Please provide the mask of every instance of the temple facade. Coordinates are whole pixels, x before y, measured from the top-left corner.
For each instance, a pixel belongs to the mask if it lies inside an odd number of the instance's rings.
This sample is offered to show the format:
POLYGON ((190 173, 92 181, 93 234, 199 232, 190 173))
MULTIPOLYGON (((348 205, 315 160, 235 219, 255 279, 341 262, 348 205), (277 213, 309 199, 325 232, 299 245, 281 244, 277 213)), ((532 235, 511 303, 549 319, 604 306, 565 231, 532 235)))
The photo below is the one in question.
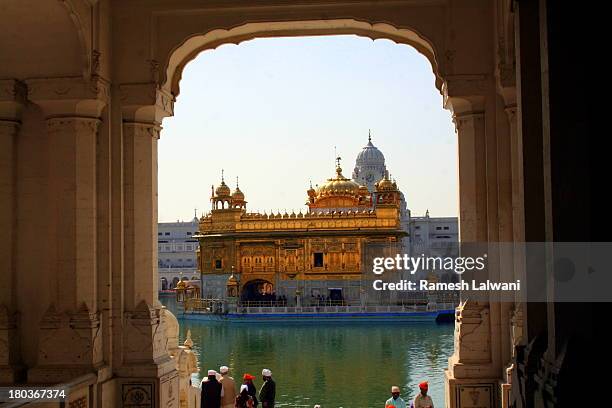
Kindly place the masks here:
POLYGON ((400 223, 400 193, 395 182, 390 180, 387 173, 375 183, 373 191, 344 176, 338 158, 334 176, 315 188, 307 189, 308 211, 288 214, 251 213, 247 211, 245 196, 238 186, 232 193, 222 177, 220 185, 212 190, 212 211, 200 219, 198 239, 200 243, 198 263, 202 275, 203 297, 222 298, 226 297, 226 287, 230 281, 238 281, 240 298, 244 301, 281 300, 291 305, 304 304, 321 299, 337 302, 384 302, 396 299, 381 299, 382 294, 373 292, 371 282, 375 275, 368 269, 374 256, 393 256, 403 250, 402 239, 406 234, 400 223))
MULTIPOLYGON (((280 299, 290 305, 300 302, 307 303, 321 299, 354 303, 384 303, 408 300, 405 293, 386 295, 372 289, 372 280, 382 278, 371 271, 372 258, 400 254, 458 256, 457 217, 429 218, 429 212, 423 217, 411 217, 405 197, 389 174, 383 153, 372 143, 372 137, 368 134, 368 142, 357 155, 351 180, 344 176, 338 157, 335 176, 307 189, 306 213, 265 214, 248 212, 244 194, 237 185, 233 193, 222 176, 221 184, 216 188, 211 186, 211 212, 200 219, 199 227, 200 254, 197 262, 202 275, 202 296, 209 298, 222 299, 226 297, 229 277, 239 283, 239 292, 242 300, 280 299)), ((382 279, 403 279, 406 272, 386 272, 382 279)), ((415 277, 426 278, 440 271, 418 270, 415 277)), ((453 279, 448 276, 436 276, 443 281, 453 279)))

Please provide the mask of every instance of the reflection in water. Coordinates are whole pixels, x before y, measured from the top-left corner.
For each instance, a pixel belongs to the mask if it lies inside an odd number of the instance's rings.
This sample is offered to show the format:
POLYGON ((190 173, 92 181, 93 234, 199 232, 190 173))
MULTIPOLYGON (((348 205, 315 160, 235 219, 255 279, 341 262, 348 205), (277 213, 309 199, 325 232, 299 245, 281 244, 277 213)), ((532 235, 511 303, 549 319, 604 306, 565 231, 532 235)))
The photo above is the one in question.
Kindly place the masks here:
MULTIPOLYGON (((239 324, 191 321, 180 321, 180 340, 184 340, 187 329, 191 330, 195 351, 198 356, 201 373, 211 368, 216 369, 222 365, 228 365, 236 379, 246 372, 257 376, 256 387, 261 385, 261 368, 270 368, 277 383, 277 407, 312 407, 319 402, 323 408, 370 408, 383 407, 392 385, 400 385, 404 399, 412 398, 418 390, 418 383, 427 379, 430 385, 429 389, 436 406, 444 406, 444 376, 443 372, 453 348, 453 326, 430 323, 401 324, 394 326, 387 324, 287 324, 275 323, 239 324)), ((164 303, 172 310, 174 305, 164 299, 164 303)))

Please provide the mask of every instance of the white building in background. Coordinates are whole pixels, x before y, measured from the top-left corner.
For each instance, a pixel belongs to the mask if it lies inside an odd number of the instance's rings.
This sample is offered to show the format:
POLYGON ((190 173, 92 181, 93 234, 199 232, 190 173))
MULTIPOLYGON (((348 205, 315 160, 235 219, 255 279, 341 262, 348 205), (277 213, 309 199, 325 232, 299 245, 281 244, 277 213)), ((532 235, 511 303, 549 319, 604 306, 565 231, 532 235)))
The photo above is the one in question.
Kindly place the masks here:
MULTIPOLYGON (((430 217, 428 210, 424 216, 411 217, 409 222, 410 254, 415 257, 423 255, 426 257, 457 257, 459 254, 459 240, 458 221, 457 217, 430 217)), ((457 280, 457 275, 453 273, 437 274, 443 282, 457 280)), ((422 271, 422 275, 427 275, 430 271, 422 271)))
MULTIPOLYGON (((458 244, 459 240, 458 229, 458 217, 430 217, 428 210, 424 216, 412 216, 405 197, 401 192, 400 217, 401 228, 408 233, 403 242, 403 250, 412 256, 431 256, 454 257, 458 256, 458 244)), ((373 144, 369 133, 367 145, 363 147, 357 156, 352 176, 353 180, 359 184, 365 185, 371 193, 376 190, 375 184, 388 173, 383 153, 373 144)), ((421 276, 426 277, 430 271, 421 271, 421 276)), ((439 276, 443 280, 451 279, 451 276, 439 276)))
POLYGON ((184 222, 183 221, 158 223, 158 256, 159 290, 165 290, 174 288, 180 279, 200 282, 200 274, 197 268, 197 258, 196 251, 198 248, 198 241, 192 237, 198 230, 198 220, 195 216, 192 220, 184 222))

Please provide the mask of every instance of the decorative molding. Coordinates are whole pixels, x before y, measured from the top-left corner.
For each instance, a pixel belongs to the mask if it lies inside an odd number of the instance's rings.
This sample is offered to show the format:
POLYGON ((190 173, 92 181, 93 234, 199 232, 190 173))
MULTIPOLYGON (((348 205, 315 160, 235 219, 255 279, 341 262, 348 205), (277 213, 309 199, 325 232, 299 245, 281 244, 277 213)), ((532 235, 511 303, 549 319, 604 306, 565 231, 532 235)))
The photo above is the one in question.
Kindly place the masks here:
POLYGON ((454 114, 460 114, 472 111, 483 111, 485 97, 490 85, 489 77, 484 74, 477 74, 473 75, 453 75, 447 76, 445 81, 442 86, 443 104, 444 108, 449 109, 454 114))
POLYGON ((23 82, 12 79, 4 79, 0 81, 0 119, 4 119, 18 121, 21 116, 21 111, 27 102, 27 87, 23 82))
POLYGON ((155 384, 153 383, 130 383, 126 384, 122 384, 121 399, 121 406, 125 408, 154 408, 155 404, 154 396, 155 384))
POLYGON ((38 353, 37 366, 31 369, 28 374, 28 379, 41 382, 54 381, 66 381, 83 374, 91 372, 100 367, 103 362, 101 324, 98 313, 91 312, 83 303, 78 310, 71 312, 59 312, 52 303, 43 316, 39 326, 38 339, 38 353))
POLYGON ((55 100, 99 100, 106 103, 110 100, 110 87, 108 81, 96 75, 86 82, 82 77, 72 77, 33 79, 26 80, 28 91, 28 99, 36 103, 40 101, 55 100))
POLYGON ((18 132, 19 128, 21 124, 19 121, 9 120, 4 120, 0 119, 0 136, 3 137, 11 137, 15 136, 18 132))
POLYGON ((457 114, 453 114, 452 120, 455 125, 455 129, 457 133, 464 131, 468 126, 472 126, 472 127, 476 126, 478 121, 484 121, 484 112, 471 112, 473 113, 457 114))
MULTIPOLYGON (((148 83, 126 84, 119 85, 124 120, 131 121, 152 122, 161 123, 162 118, 174 115, 174 107, 175 97, 171 94, 159 88, 155 82, 148 83)), ((152 75, 155 75, 154 69, 152 65, 152 75)))
POLYGON ((27 86, 23 82, 13 79, 2 79, 0 82, 0 102, 13 102, 21 104, 25 104, 27 99, 27 86))
POLYGON ((70 132, 83 133, 96 133, 101 120, 95 118, 75 117, 57 117, 47 119, 46 123, 47 125, 47 130, 49 134, 54 134, 70 132))
POLYGON ((155 123, 128 122, 124 122, 123 125, 125 131, 135 137, 138 136, 145 136, 153 138, 158 139, 160 138, 161 126, 155 123))

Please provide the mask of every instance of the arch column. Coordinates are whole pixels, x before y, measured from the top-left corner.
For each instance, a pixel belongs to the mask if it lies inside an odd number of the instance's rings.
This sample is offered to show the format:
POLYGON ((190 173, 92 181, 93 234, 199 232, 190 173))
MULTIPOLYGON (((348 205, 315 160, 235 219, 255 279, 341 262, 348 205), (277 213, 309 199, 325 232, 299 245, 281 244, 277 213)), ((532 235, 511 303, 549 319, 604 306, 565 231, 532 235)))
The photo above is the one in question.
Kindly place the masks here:
POLYGON ((124 258, 123 272, 124 322, 121 351, 122 361, 116 372, 119 377, 117 395, 119 402, 137 398, 146 406, 176 406, 178 396, 178 375, 174 362, 168 353, 161 305, 158 299, 157 247, 158 185, 157 146, 163 118, 173 114, 173 96, 159 91, 155 83, 120 85, 122 146, 123 152, 122 164, 123 170, 123 224, 124 258))
POLYGON ((19 381, 23 375, 23 368, 21 360, 18 331, 18 319, 15 288, 15 270, 14 257, 16 234, 15 216, 16 200, 16 142, 20 126, 21 113, 26 101, 26 90, 24 84, 14 80, 0 80, 0 251, 0 315, 0 383, 10 384, 19 381))
POLYGON ((51 247, 50 272, 46 284, 50 286, 50 302, 39 326, 37 365, 28 371, 28 382, 49 383, 69 380, 77 376, 100 369, 103 365, 101 323, 97 302, 97 284, 96 239, 97 235, 96 168, 97 133, 101 112, 108 100, 108 84, 99 78, 87 82, 80 78, 57 78, 53 79, 39 79, 27 81, 29 99, 40 106, 45 117, 50 159, 47 178, 50 192, 49 200, 50 214, 48 243, 51 247))
MULTIPOLYGON (((495 108, 489 105, 495 94, 493 81, 486 75, 449 76, 443 86, 445 108, 451 109, 458 139, 458 156, 460 240, 462 244, 462 252, 473 250, 470 244, 497 241, 498 235, 495 230, 499 227, 496 209, 497 201, 497 148, 495 137, 495 108)), ((456 311, 454 345, 454 353, 449 359, 449 365, 445 373, 446 381, 445 388, 447 407, 455 408, 478 406, 491 407, 496 405, 498 384, 501 377, 501 366, 498 355, 500 337, 499 328, 500 323, 498 306, 483 299, 474 300, 463 294, 464 301, 456 311)), ((489 273, 495 273, 497 265, 491 265, 499 259, 488 259, 489 273)))

